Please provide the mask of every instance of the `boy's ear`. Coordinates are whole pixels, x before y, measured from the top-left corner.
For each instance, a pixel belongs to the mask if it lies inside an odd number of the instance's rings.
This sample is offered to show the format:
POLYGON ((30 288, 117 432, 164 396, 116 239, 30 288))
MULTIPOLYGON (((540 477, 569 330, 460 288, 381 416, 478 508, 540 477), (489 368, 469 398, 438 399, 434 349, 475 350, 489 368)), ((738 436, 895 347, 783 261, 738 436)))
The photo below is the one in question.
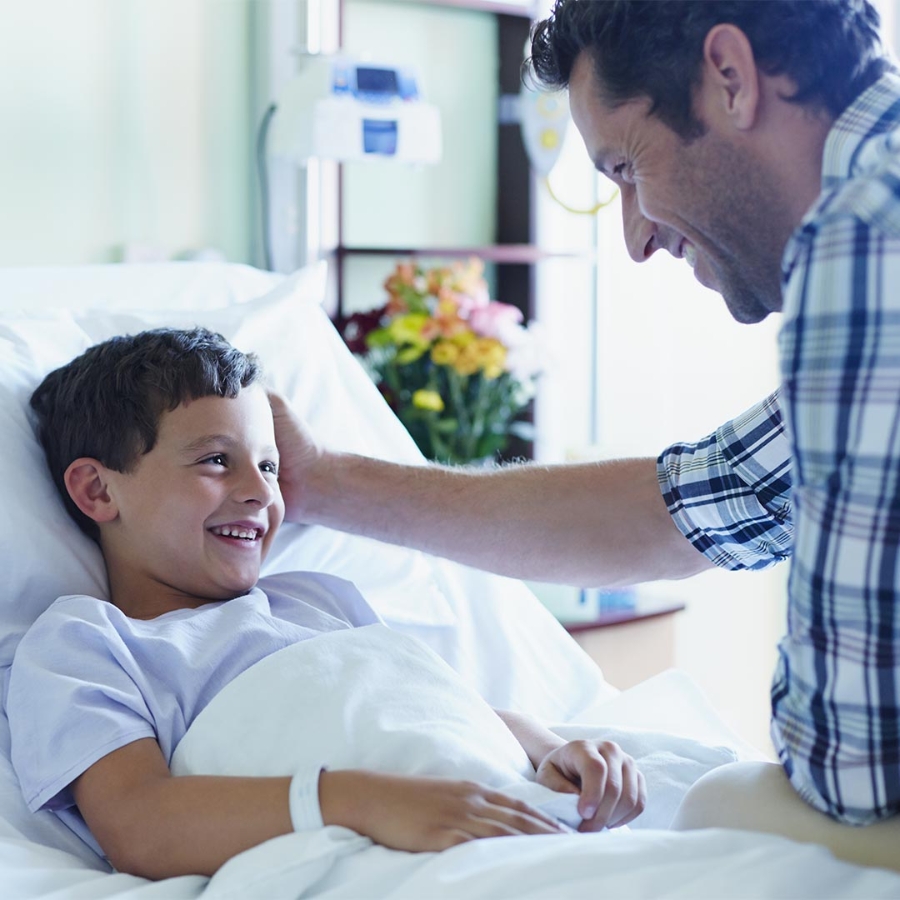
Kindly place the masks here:
POLYGON ((71 499, 83 514, 98 523, 104 523, 114 520, 118 514, 116 505, 108 490, 107 471, 105 466, 94 458, 78 458, 70 464, 64 474, 64 482, 71 499))

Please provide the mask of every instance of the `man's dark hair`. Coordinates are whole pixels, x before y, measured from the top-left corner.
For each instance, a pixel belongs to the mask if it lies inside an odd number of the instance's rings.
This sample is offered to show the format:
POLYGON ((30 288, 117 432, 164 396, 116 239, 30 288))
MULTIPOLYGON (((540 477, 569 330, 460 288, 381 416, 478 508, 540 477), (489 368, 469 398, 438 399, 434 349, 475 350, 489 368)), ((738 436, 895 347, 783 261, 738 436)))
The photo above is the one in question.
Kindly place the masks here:
POLYGON ((557 0, 551 15, 532 29, 531 70, 546 87, 567 88, 575 60, 584 49, 589 52, 604 100, 613 107, 643 96, 651 101, 651 113, 686 140, 702 135, 704 128, 692 111, 693 92, 700 80, 704 38, 716 24, 731 23, 742 30, 750 42, 758 66, 766 75, 786 75, 797 85, 790 101, 823 108, 836 118, 854 98, 892 66, 881 50, 878 34, 879 14, 867 0, 557 0))
POLYGON ((114 471, 127 472, 156 445, 160 417, 184 402, 208 396, 235 397, 241 389, 257 381, 261 373, 257 359, 232 347, 221 335, 202 328, 183 330, 163 328, 113 338, 90 348, 77 358, 48 374, 32 395, 30 405, 37 415, 38 435, 55 483, 70 514, 86 534, 99 541, 99 526, 77 508, 65 488, 64 475, 69 464, 80 457, 92 457, 114 471))

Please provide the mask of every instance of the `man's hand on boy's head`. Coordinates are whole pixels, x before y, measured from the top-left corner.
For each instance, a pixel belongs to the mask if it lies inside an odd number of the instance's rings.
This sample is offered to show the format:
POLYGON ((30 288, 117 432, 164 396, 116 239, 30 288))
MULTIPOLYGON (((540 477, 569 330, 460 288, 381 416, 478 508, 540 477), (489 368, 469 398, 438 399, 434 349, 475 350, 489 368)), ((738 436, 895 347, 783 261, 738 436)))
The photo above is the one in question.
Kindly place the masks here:
POLYGON ((580 793, 577 809, 583 820, 579 832, 598 831, 605 827, 619 827, 635 819, 644 809, 646 802, 646 789, 643 776, 639 771, 634 760, 615 743, 607 741, 573 740, 549 752, 537 768, 536 781, 553 790, 563 793, 580 793))
POLYGON ((322 451, 313 438, 307 426, 293 410, 285 398, 276 392, 269 390, 268 397, 273 417, 276 442, 279 453, 279 474, 278 479, 285 505, 285 521, 303 522, 304 483, 313 466, 321 457, 322 451))

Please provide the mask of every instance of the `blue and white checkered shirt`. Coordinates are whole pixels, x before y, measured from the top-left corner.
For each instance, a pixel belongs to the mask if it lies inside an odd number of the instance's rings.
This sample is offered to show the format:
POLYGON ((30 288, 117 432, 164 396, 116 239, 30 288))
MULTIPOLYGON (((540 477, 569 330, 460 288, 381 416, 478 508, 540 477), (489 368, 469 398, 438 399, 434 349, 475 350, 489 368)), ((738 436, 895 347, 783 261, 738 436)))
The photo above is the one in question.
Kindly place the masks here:
POLYGON ((675 445, 662 453, 658 463, 661 486, 673 519, 694 546, 721 567, 759 569, 792 555, 787 628, 772 689, 773 737, 781 760, 795 788, 808 802, 842 821, 865 824, 900 812, 900 78, 889 73, 858 97, 831 128, 823 155, 823 191, 788 243, 783 258, 783 323, 779 338, 782 384, 778 392, 696 445, 675 445))

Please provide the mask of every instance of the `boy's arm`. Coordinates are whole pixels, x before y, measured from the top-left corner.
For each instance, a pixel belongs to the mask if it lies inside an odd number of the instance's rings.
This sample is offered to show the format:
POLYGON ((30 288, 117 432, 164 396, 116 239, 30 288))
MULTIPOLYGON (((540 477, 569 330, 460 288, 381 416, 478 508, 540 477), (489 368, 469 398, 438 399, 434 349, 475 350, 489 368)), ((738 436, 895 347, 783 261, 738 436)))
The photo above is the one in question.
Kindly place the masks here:
POLYGON ((646 803, 646 789, 643 777, 632 758, 612 741, 575 740, 567 742, 530 716, 503 710, 495 710, 522 746, 536 770, 536 781, 558 792, 579 794, 578 811, 583 820, 580 831, 593 831, 627 824, 642 812, 646 803))
POLYGON ((504 722, 524 749, 536 771, 549 753, 565 744, 565 740, 551 731, 535 718, 531 716, 506 710, 495 709, 496 713, 504 722))
MULTIPOLYGON (((141 739, 115 750, 91 766, 71 784, 74 799, 86 823, 116 869, 153 879, 185 874, 212 874, 231 857, 264 841, 293 831, 289 802, 290 777, 172 776, 156 740, 141 739)), ((409 851, 440 850, 474 838, 506 835, 560 833, 559 825, 524 803, 473 783, 447 779, 394 776, 356 770, 322 771, 319 781, 319 801, 325 825, 344 825, 386 846, 409 851)))

